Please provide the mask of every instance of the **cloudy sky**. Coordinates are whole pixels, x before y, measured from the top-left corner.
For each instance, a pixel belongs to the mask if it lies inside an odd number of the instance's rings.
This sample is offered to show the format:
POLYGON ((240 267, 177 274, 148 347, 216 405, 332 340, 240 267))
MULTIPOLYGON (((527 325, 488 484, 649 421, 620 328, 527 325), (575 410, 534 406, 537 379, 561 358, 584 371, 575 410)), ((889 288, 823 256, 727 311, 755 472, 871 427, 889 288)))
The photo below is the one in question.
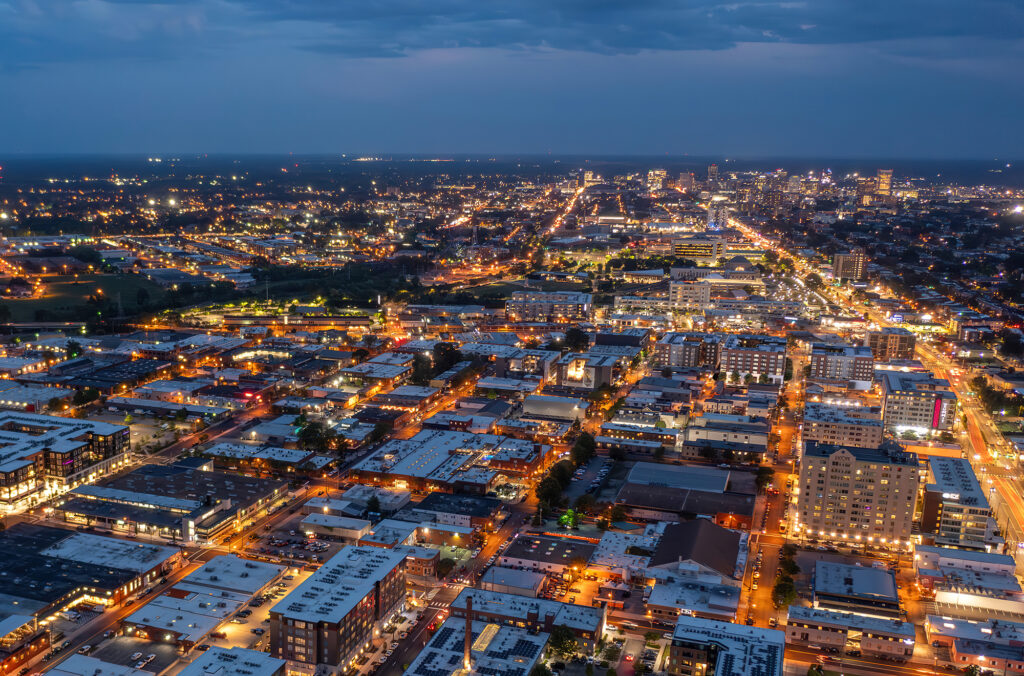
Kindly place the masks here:
POLYGON ((1018 158, 1024 153, 1024 1, 1015 0, 485 0, 0 0, 0 153, 169 152, 544 153, 854 157, 1018 158))

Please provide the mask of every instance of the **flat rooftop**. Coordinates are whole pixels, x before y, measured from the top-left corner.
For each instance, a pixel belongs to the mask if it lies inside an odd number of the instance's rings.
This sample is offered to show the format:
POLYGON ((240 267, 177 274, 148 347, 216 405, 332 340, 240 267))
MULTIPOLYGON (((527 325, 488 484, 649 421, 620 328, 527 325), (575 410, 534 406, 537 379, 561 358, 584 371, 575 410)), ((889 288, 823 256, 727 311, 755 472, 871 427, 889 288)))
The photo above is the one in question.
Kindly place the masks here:
POLYGON ((451 604, 451 608, 465 610, 468 597, 472 596, 473 612, 512 617, 525 618, 529 615, 536 615, 540 622, 549 615, 554 618, 554 625, 564 625, 574 630, 598 632, 604 623, 604 612, 602 608, 565 603, 557 601, 501 592, 470 588, 464 588, 451 604))
POLYGON ((866 566, 851 565, 819 560, 815 564, 814 583, 814 594, 822 594, 874 601, 879 600, 898 604, 898 593, 894 574, 889 570, 866 566))
POLYGON ((665 486, 681 490, 688 489, 721 493, 725 491, 729 481, 730 472, 719 468, 697 465, 669 465, 657 463, 637 462, 627 476, 626 483, 657 486, 665 486))
POLYGON ((322 565, 317 571, 271 608, 271 612, 289 619, 312 622, 339 623, 368 595, 373 592, 375 583, 382 580, 405 561, 405 552, 371 546, 346 546, 322 565))
POLYGON ((179 672, 179 676, 272 676, 283 671, 286 661, 272 657, 267 653, 236 647, 228 648, 212 647, 198 657, 179 672))
POLYGON ((579 540, 521 534, 510 543, 500 557, 510 559, 521 559, 551 564, 569 565, 573 560, 579 559, 589 561, 598 545, 579 540))
POLYGON ((673 643, 688 643, 709 646, 717 646, 719 650, 715 676, 781 676, 783 672, 783 658, 785 646, 785 635, 783 631, 682 615, 678 619, 673 634, 673 643))
POLYGON ((470 624, 471 640, 471 671, 463 671, 464 647, 466 627, 466 619, 451 617, 441 625, 425 647, 421 650, 405 672, 405 676, 449 676, 455 674, 466 676, 477 674, 484 676, 528 676, 540 658, 549 638, 547 633, 532 633, 524 629, 506 625, 489 624, 481 621, 475 621, 470 624))
POLYGON ((791 605, 788 610, 788 621, 820 625, 829 625, 839 628, 851 629, 897 637, 914 639, 916 635, 915 625, 901 620, 882 618, 854 613, 795 605, 791 605))

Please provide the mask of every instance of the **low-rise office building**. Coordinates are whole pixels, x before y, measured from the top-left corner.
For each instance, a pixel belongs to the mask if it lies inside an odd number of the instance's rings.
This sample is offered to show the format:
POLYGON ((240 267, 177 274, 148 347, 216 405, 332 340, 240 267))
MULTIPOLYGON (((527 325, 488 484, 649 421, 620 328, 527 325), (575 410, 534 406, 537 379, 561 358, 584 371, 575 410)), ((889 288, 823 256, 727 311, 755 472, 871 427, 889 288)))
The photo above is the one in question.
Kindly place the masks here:
POLYGON ((820 560, 815 565, 813 584, 813 604, 815 608, 853 612, 893 618, 900 617, 901 611, 899 597, 894 572, 883 568, 852 565, 820 560))
POLYGON ((564 626, 573 631, 582 652, 592 653, 605 628, 605 609, 519 595, 465 587, 451 604, 450 608, 453 618, 465 618, 471 615, 475 620, 507 626, 521 626, 536 632, 549 632, 557 626, 564 626))
POLYGON ((786 639, 789 644, 812 645, 843 653, 851 643, 859 649, 864 656, 904 661, 912 658, 916 641, 916 631, 914 625, 898 619, 882 618, 855 613, 793 605, 788 608, 786 627, 786 639))
POLYGON ((934 456, 929 458, 929 480, 925 487, 921 523, 921 532, 933 534, 935 544, 956 548, 988 550, 1002 541, 995 535, 997 528, 989 503, 970 463, 966 458, 953 458, 934 456))

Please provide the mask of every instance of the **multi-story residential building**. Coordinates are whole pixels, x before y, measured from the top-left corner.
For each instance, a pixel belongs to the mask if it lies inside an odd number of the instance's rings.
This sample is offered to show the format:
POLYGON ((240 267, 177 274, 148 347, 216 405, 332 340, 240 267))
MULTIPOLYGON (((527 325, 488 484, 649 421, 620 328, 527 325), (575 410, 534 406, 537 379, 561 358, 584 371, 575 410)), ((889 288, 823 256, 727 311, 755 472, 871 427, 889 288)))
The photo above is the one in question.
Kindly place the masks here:
POLYGON ((909 360, 914 358, 916 339, 913 333, 906 329, 897 327, 885 327, 877 331, 870 331, 866 333, 864 344, 870 349, 877 361, 884 362, 899 360, 909 360))
POLYGON ((846 253, 836 253, 833 257, 833 274, 834 278, 847 280, 858 281, 863 280, 866 276, 867 257, 863 249, 855 249, 846 253))
POLYGON ((994 534, 996 526, 989 503, 970 463, 966 458, 929 457, 929 482, 925 485, 921 526, 922 532, 934 534, 935 544, 951 547, 981 550, 987 550, 996 543, 994 534))
POLYGON ((883 426, 880 409, 876 407, 859 407, 841 406, 822 403, 809 402, 805 405, 802 436, 804 440, 836 445, 841 445, 865 448, 877 448, 883 441, 883 426))
POLYGON ((823 380, 840 381, 854 384, 857 389, 869 390, 874 374, 874 356, 868 347, 815 343, 811 347, 809 378, 823 380))
POLYGON ((722 343, 719 362, 719 371, 729 374, 737 373, 742 377, 752 374, 755 378, 765 375, 769 381, 777 383, 782 381, 785 370, 787 342, 784 338, 756 335, 728 335, 722 343))
POLYGON ((314 674, 321 664, 344 668, 350 666, 374 636, 374 631, 404 602, 406 587, 404 564, 406 553, 403 549, 392 549, 370 546, 346 546, 270 610, 270 653, 275 657, 288 660, 288 673, 314 674))
POLYGON ((797 519, 793 531, 805 538, 826 538, 831 542, 846 542, 871 546, 908 547, 912 527, 919 480, 918 456, 903 450, 897 443, 889 442, 876 449, 839 446, 808 442, 800 463, 799 493, 797 499, 797 519))
POLYGON ((900 434, 910 431, 922 436, 953 430, 956 424, 957 398, 955 393, 951 391, 947 380, 935 378, 929 373, 911 372, 887 372, 882 375, 882 408, 883 422, 887 430, 900 434))
POLYGON ((669 303, 671 308, 679 310, 694 309, 705 309, 711 304, 712 285, 705 280, 698 280, 694 281, 674 281, 670 283, 669 296, 669 303))
POLYGON ((679 333, 671 332, 666 334, 655 344, 654 355, 654 364, 660 368, 669 367, 686 368, 693 367, 706 367, 717 368, 719 361, 719 352, 721 345, 720 337, 710 334, 688 333, 679 333))
POLYGON ((668 650, 666 670, 670 676, 749 676, 753 674, 782 674, 785 643, 785 634, 781 631, 689 616, 684 614, 678 618, 668 650))
POLYGON ((591 294, 576 292, 542 292, 524 291, 514 292, 506 304, 506 315, 510 321, 545 321, 556 322, 585 321, 591 319, 593 311, 593 298, 591 294))
POLYGON ((51 497, 125 466, 129 441, 129 429, 123 425, 3 410, 0 414, 0 505, 11 508, 29 501, 51 497))

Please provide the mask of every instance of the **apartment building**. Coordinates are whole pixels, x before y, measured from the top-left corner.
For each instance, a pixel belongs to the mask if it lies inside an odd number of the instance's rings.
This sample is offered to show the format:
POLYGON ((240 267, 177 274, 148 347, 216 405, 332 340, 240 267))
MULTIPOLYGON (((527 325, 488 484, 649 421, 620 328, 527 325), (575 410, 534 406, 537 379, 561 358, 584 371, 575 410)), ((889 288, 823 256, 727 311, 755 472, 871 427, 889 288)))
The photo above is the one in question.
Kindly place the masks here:
POLYGON ((883 426, 880 407, 858 407, 842 406, 823 403, 810 402, 805 405, 802 436, 805 441, 809 441, 835 445, 843 445, 864 448, 877 448, 883 441, 883 426))
POLYGON ((935 544, 949 547, 988 551, 995 543, 996 526, 989 503, 972 467, 967 459, 935 456, 929 458, 929 480, 925 487, 921 528, 922 532, 934 534, 935 544))
POLYGON ((591 294, 576 292, 542 292, 524 291, 514 292, 506 304, 506 316, 511 321, 547 321, 551 322, 584 321, 591 319, 593 311, 593 298, 591 294))
POLYGON ((669 288, 669 304, 672 309, 681 310, 697 310, 704 309, 710 306, 712 285, 704 279, 694 281, 671 281, 669 288))
POLYGON ((905 451, 895 442, 884 443, 878 448, 871 449, 807 442, 800 465, 799 491, 797 499, 797 520, 793 531, 805 538, 826 538, 831 542, 845 542, 872 546, 909 547, 919 480, 918 455, 905 451))
POLYGON ((855 281, 863 280, 866 276, 867 257, 863 249, 853 249, 852 251, 844 253, 836 253, 833 257, 833 278, 855 281))
POLYGON ((884 362, 899 360, 909 360, 914 358, 916 339, 913 333, 906 329, 895 327, 886 327, 876 331, 870 331, 866 333, 864 345, 870 349, 877 361, 884 362))
POLYGON ((882 410, 884 427, 900 435, 908 431, 924 436, 955 429, 958 397, 951 391, 948 380, 935 378, 930 373, 910 372, 887 372, 882 375, 882 410))
POLYGON ((374 632, 404 601, 406 586, 405 564, 406 550, 366 546, 346 546, 270 610, 270 652, 273 657, 288 660, 288 673, 314 674, 320 664, 344 668, 350 666, 374 636, 374 632))
POLYGON ((728 335, 723 341, 720 354, 719 370, 724 373, 737 373, 742 377, 752 375, 757 378, 764 374, 772 382, 781 384, 785 370, 787 342, 784 338, 756 335, 728 335))
POLYGON ((680 368, 703 367, 717 368, 719 361, 719 353, 721 345, 720 337, 711 334, 668 332, 654 345, 654 363, 658 368, 673 367, 680 368))
POLYGON ((840 381, 850 383, 857 389, 866 390, 870 388, 874 375, 874 356, 869 348, 862 346, 854 346, 820 343, 816 343, 811 346, 809 378, 819 380, 840 381))

